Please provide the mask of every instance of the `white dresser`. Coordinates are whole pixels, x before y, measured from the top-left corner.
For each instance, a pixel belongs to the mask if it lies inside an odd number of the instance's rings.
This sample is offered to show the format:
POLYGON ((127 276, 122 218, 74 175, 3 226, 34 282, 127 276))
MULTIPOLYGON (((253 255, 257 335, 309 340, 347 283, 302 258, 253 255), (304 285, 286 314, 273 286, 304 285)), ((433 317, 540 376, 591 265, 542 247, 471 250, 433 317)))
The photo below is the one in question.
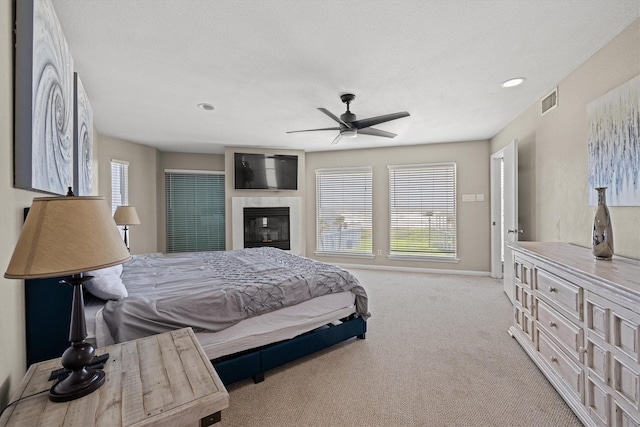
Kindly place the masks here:
POLYGON ((557 242, 520 242, 513 245, 514 291, 514 324, 509 330, 584 424, 598 426, 640 426, 640 261, 615 256, 611 261, 595 260, 589 249, 570 244, 557 242))

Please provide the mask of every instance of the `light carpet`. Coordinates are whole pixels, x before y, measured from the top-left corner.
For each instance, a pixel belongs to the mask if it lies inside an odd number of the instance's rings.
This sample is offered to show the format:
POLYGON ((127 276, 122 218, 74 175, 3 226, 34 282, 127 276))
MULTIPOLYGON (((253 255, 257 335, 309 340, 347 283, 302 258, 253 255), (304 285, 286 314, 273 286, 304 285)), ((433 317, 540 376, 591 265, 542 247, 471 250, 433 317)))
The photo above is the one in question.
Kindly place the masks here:
POLYGON ((352 270, 367 289, 371 314, 366 340, 354 339, 268 372, 264 382, 258 384, 245 380, 229 386, 230 407, 222 412, 222 427, 252 426, 578 426, 582 424, 518 344, 507 332, 511 324, 512 308, 500 281, 485 277, 362 270, 352 270))

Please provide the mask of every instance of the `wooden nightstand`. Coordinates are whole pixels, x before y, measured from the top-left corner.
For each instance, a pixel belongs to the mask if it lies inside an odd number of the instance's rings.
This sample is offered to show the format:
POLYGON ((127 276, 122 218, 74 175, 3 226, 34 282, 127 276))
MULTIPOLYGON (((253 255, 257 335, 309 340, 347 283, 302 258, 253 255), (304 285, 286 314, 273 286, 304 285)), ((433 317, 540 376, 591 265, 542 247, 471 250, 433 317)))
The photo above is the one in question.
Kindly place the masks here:
MULTIPOLYGON (((0 421, 0 426, 62 426, 66 425, 99 426, 200 426, 219 425, 221 411, 228 406, 228 393, 195 337, 191 327, 95 350, 97 355, 109 352, 110 356, 104 367, 106 380, 103 386, 91 394, 69 402, 55 403, 50 401, 46 392, 22 400, 7 408, 0 421)), ((13 400, 49 389, 54 382, 48 380, 51 371, 61 367, 59 358, 31 365, 26 374, 13 400)))

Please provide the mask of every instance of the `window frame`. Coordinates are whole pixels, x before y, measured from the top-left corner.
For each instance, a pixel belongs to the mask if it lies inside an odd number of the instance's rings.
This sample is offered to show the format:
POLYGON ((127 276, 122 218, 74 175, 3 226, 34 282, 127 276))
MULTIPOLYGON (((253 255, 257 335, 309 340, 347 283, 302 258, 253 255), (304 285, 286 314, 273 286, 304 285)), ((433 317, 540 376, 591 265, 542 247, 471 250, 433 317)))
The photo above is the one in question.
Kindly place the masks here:
MULTIPOLYGON (((316 249, 314 253, 321 256, 329 256, 352 257, 374 259, 373 245, 373 167, 369 166, 357 167, 323 168, 315 169, 316 177, 315 189, 316 193, 315 225, 316 231, 316 249), (343 180, 347 174, 356 177, 361 174, 357 181, 352 181, 352 185, 363 184, 368 185, 368 190, 369 200, 362 203, 366 208, 368 204, 368 211, 359 219, 354 222, 359 225, 364 224, 363 232, 370 234, 369 248, 365 247, 365 251, 341 250, 328 250, 321 247, 322 235, 322 230, 320 210, 322 209, 321 191, 323 191, 320 187, 322 178, 332 176, 334 177, 343 175, 343 180)), ((339 245, 342 245, 343 238, 341 225, 338 223, 339 231, 339 245)), ((350 182, 343 182, 342 185, 348 185, 350 182)), ((358 238, 362 241, 362 232, 358 238)), ((329 188, 326 185, 324 192, 329 188)), ((357 219, 356 214, 352 218, 357 219)), ((347 221, 347 227, 351 222, 347 221)), ((365 233, 365 245, 367 239, 365 233)), ((337 210, 341 209, 338 205, 337 210)))
POLYGON ((111 203, 112 217, 116 210, 120 206, 129 206, 129 162, 115 159, 111 159, 110 165, 111 181, 111 203), (119 175, 117 182, 120 185, 115 185, 114 176, 114 165, 119 165, 119 175), (114 187, 119 187, 118 202, 115 201, 114 194, 114 187), (124 197, 120 196, 124 192, 124 197))
MULTIPOLYGON (((389 235, 388 258, 396 260, 412 260, 459 263, 457 235, 458 227, 457 218, 458 214, 457 203, 457 162, 439 162, 415 164, 388 165, 388 192, 389 202, 388 206, 389 212, 389 235), (408 174, 430 170, 442 169, 446 171, 436 176, 441 179, 452 173, 452 181, 446 184, 447 199, 442 214, 438 216, 438 221, 450 224, 449 219, 453 217, 452 234, 453 241, 451 255, 442 255, 442 251, 437 255, 431 255, 428 251, 416 249, 410 251, 405 247, 404 251, 394 249, 394 229, 398 228, 396 217, 397 213, 397 208, 394 204, 394 187, 399 177, 395 175, 397 171, 408 174)), ((426 209, 422 207, 427 197, 417 199, 423 211, 419 215, 428 217, 431 224, 434 209, 426 209), (425 213, 431 212, 432 216, 425 213)), ((414 190, 413 194, 425 194, 420 191, 414 190)), ((421 227, 415 221, 413 227, 421 227)), ((428 226, 429 231, 433 231, 433 227, 428 226)), ((439 186, 442 190, 445 186, 439 186)), ((451 227, 445 225, 445 229, 451 227)), ((416 179, 416 184, 420 184, 416 179)))

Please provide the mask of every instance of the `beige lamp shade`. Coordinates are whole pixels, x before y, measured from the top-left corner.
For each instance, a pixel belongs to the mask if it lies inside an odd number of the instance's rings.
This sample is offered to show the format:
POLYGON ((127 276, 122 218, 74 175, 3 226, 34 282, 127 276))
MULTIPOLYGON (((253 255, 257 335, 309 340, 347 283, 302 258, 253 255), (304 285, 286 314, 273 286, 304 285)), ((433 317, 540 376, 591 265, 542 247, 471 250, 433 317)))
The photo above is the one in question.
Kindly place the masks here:
POLYGON ((117 207, 113 217, 117 225, 140 225, 140 220, 137 214, 135 207, 131 206, 120 206, 117 207))
POLYGON ((5 274, 5 278, 23 279, 55 277, 80 273, 103 268, 123 263, 131 258, 113 219, 110 210, 103 197, 85 197, 64 196, 60 197, 35 198, 27 216, 24 226, 5 274))

